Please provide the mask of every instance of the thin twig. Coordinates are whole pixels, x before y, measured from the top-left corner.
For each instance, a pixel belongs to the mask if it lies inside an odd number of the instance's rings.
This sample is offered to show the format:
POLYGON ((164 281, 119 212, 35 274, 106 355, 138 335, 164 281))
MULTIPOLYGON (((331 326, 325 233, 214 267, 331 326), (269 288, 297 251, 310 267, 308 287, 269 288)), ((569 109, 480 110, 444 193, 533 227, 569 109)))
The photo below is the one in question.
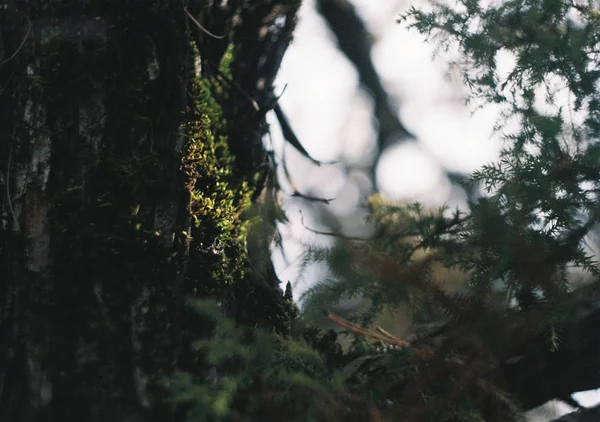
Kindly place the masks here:
POLYGON ((347 240, 364 241, 368 241, 372 239, 373 238, 369 238, 353 237, 344 235, 340 233, 332 232, 328 232, 322 231, 315 229, 313 229, 305 225, 302 212, 300 209, 299 212, 301 216, 301 223, 305 229, 306 229, 316 234, 334 237, 337 237, 342 238, 347 240))
POLYGON ((287 180, 291 187, 292 191, 289 195, 292 197, 299 197, 308 200, 317 202, 321 202, 327 205, 329 205, 331 201, 337 198, 323 198, 304 194, 300 192, 292 180, 291 175, 287 166, 287 161, 285 158, 285 147, 282 152, 282 158, 281 160, 283 167, 284 174, 287 180))
POLYGON ((216 39, 223 39, 228 34, 226 33, 220 36, 215 34, 211 32, 207 29, 194 18, 192 14, 188 11, 186 7, 184 7, 184 10, 188 16, 203 32, 212 37, 216 39))
POLYGON ((14 58, 19 52, 23 47, 30 33, 33 26, 33 23, 32 23, 29 28, 26 34, 21 43, 15 52, 8 58, 0 63, 0 65, 2 65, 8 62, 14 58))
MULTIPOLYGON (((287 162, 284 158, 282 161, 283 165, 284 174, 293 191, 290 197, 298 197, 312 201, 319 202, 329 205, 331 201, 337 198, 324 198, 308 195, 301 193, 293 182, 287 166, 287 162)), ((283 154, 285 154, 285 150, 284 148, 283 154)))
POLYGON ((332 200, 337 199, 335 198, 322 198, 303 194, 297 191, 295 191, 289 196, 293 197, 297 197, 312 201, 325 203, 325 204, 329 205, 332 200))
POLYGON ((6 176, 6 188, 8 205, 14 220, 18 232, 22 233, 16 214, 12 205, 11 199, 10 186, 10 173, 12 153, 12 149, 9 154, 8 161, 7 171, 6 176))
POLYGON ((290 144, 305 157, 312 161, 315 164, 320 166, 321 162, 313 158, 306 150, 300 142, 290 125, 282 109, 278 102, 275 102, 273 109, 278 120, 281 128, 282 133, 286 141, 290 144))

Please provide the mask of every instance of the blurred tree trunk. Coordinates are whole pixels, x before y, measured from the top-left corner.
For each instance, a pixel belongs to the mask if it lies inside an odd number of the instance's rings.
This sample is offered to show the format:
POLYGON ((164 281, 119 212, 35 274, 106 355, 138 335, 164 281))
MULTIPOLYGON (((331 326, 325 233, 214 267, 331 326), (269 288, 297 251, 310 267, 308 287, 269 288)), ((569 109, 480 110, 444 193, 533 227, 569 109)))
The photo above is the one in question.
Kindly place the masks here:
MULTIPOLYGON (((209 196, 211 187, 181 170, 188 141, 182 127, 195 100, 189 91, 194 72, 213 76, 228 46, 235 50, 230 87, 237 87, 222 111, 229 119, 229 147, 236 157, 232 172, 256 190, 262 189, 254 176, 265 155, 260 141, 265 130, 264 113, 272 99, 272 83, 293 29, 299 1, 178 1, 159 0, 25 1, 0 3, 0 421, 140 421, 169 419, 159 386, 159 378, 179 366, 183 354, 182 333, 197 333, 183 314, 184 299, 198 286, 219 282, 211 269, 245 249, 243 243, 212 248, 218 259, 206 260, 200 247, 215 243, 218 232, 202 232, 202 245, 192 237, 190 187, 209 196), (190 41, 198 46, 200 62, 190 41), (187 16, 184 5, 198 22, 187 16)), ((269 320, 279 308, 266 304, 277 301, 276 278, 266 280, 274 295, 254 295, 265 315, 244 314, 242 298, 254 297, 249 278, 240 271, 222 291, 234 313, 245 318, 269 320)))

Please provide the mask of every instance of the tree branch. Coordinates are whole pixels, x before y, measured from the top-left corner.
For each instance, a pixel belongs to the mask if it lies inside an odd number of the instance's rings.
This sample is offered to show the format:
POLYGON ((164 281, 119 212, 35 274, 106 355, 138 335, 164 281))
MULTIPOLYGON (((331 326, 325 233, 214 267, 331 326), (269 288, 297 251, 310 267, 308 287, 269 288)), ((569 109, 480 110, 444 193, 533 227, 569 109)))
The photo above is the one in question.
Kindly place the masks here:
MULTIPOLYGON (((475 354, 492 355, 502 380, 504 390, 512 396, 522 409, 527 410, 535 408, 551 400, 567 397, 576 392, 594 389, 600 386, 600 296, 600 284, 596 283, 573 292, 560 303, 538 308, 525 312, 509 311, 502 316, 497 313, 489 313, 466 323, 445 323, 430 336, 406 337, 412 344, 416 353, 420 350, 433 350, 439 347, 445 350, 459 349, 470 338, 477 336, 476 346, 488 350, 469 350, 475 354), (542 328, 552 319, 559 320, 555 323, 561 334, 561 345, 557 351, 552 351, 548 339, 548 332, 542 328)), ((569 419, 559 419, 554 422, 584 422, 600 420, 600 408, 579 410, 569 419)), ((407 375, 399 372, 396 377, 403 379, 407 375)), ((414 369, 409 365, 406 370, 410 372, 414 369)), ((380 365, 386 365, 384 360, 380 365)))
POLYGON ((561 342, 558 350, 553 352, 547 341, 548 333, 523 338, 522 334, 528 332, 531 321, 527 314, 517 313, 507 318, 504 322, 508 328, 509 337, 512 341, 505 350, 510 353, 505 355, 502 360, 502 368, 511 392, 517 397, 525 409, 532 409, 554 398, 568 397, 573 393, 598 388, 600 384, 600 333, 597 328, 600 324, 600 284, 595 283, 573 292, 563 303, 543 309, 540 321, 548 320, 555 316, 559 317, 556 327, 560 330, 561 342))
POLYGON ((353 5, 346 0, 317 0, 317 6, 318 10, 325 20, 336 37, 340 49, 354 65, 359 74, 361 85, 372 95, 375 105, 375 115, 379 123, 378 147, 381 151, 393 141, 400 139, 410 139, 415 137, 404 126, 397 116, 397 109, 393 104, 382 84, 371 60, 372 37, 358 15, 353 5))

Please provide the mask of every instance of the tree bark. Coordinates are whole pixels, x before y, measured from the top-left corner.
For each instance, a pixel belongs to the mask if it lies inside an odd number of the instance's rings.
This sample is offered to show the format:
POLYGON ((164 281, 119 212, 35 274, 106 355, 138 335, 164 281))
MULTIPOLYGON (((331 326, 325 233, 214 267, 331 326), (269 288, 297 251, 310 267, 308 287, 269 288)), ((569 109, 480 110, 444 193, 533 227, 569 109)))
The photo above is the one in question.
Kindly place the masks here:
MULTIPOLYGON (((206 180, 193 180, 181 169, 189 140, 182 128, 196 98, 190 98, 190 85, 195 72, 216 79, 215 69, 230 44, 236 53, 229 83, 240 91, 222 106, 229 121, 229 147, 237 159, 233 169, 240 182, 247 180, 253 189, 262 189, 252 179, 265 154, 260 139, 265 130, 264 115, 272 93, 272 83, 295 24, 299 1, 192 1, 183 3, 202 28, 189 18, 182 2, 163 0, 10 2, 0 5, 0 255, 0 421, 170 421, 159 380, 180 365, 185 349, 182 334, 201 335, 203 331, 184 317, 184 300, 198 286, 216 282, 211 272, 224 258, 245 248, 234 239, 229 247, 212 249, 219 259, 203 258, 199 246, 213 244, 220 233, 202 232, 202 245, 193 236, 191 188, 210 195, 206 180), (200 62, 207 65, 200 68, 190 41, 196 40, 200 62), (207 36, 206 28, 225 37, 207 36), (261 107, 254 109, 248 95, 261 107), (286 22, 276 27, 277 18, 286 22)), ((225 287, 235 307, 249 306, 239 298, 252 297, 251 279, 235 275, 230 287, 225 287)), ((262 308, 278 311, 259 295, 253 299, 262 308)), ((244 314, 246 319, 270 317, 244 314)))

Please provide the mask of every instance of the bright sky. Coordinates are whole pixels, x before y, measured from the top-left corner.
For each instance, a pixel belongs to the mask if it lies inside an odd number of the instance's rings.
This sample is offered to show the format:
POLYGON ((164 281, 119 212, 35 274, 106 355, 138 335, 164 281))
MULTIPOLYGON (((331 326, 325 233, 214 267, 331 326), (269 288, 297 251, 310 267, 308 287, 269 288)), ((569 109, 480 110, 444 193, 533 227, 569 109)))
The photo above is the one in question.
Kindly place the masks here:
MULTIPOLYGON (((447 73, 448 56, 432 58, 434 50, 416 31, 409 31, 395 21, 409 5, 425 4, 420 0, 352 0, 376 40, 372 58, 384 85, 398 103, 401 122, 416 136, 417 140, 391 148, 381 157, 376 173, 380 192, 392 199, 418 201, 431 205, 461 205, 464 199, 459 190, 453 189, 444 174, 444 169, 468 173, 497 158, 501 142, 491 133, 499 111, 490 106, 473 115, 464 103, 466 90, 458 77, 447 73)), ((338 165, 315 166, 303 158, 291 146, 285 146, 274 129, 273 143, 280 159, 284 153, 292 180, 300 191, 327 198, 336 198, 329 206, 347 235, 368 234, 363 222, 366 213, 359 208, 371 191, 371 182, 359 168, 367 164, 374 153, 375 135, 372 118, 372 100, 359 89, 357 72, 349 62, 336 48, 335 41, 327 26, 314 9, 314 0, 304 0, 294 41, 285 56, 277 82, 279 89, 286 88, 280 102, 302 144, 313 157, 322 161, 342 161, 355 166, 359 169, 347 175, 338 165)), ((306 244, 326 245, 332 239, 309 232, 306 227, 328 230, 311 217, 310 208, 305 202, 291 198, 284 201, 290 222, 282 227, 284 254, 274 250, 274 262, 281 281, 292 281, 296 300, 309 287, 326 276, 321 266, 312 266, 300 274, 299 267, 306 244)), ((552 413, 548 408, 531 416, 532 421, 546 421, 568 411, 568 406, 556 402, 552 413)), ((598 392, 577 394, 583 405, 592 405, 598 401, 598 392)), ((508 75, 513 61, 509 54, 501 53, 499 60, 508 75)), ((540 108, 549 107, 540 100, 540 108)))

